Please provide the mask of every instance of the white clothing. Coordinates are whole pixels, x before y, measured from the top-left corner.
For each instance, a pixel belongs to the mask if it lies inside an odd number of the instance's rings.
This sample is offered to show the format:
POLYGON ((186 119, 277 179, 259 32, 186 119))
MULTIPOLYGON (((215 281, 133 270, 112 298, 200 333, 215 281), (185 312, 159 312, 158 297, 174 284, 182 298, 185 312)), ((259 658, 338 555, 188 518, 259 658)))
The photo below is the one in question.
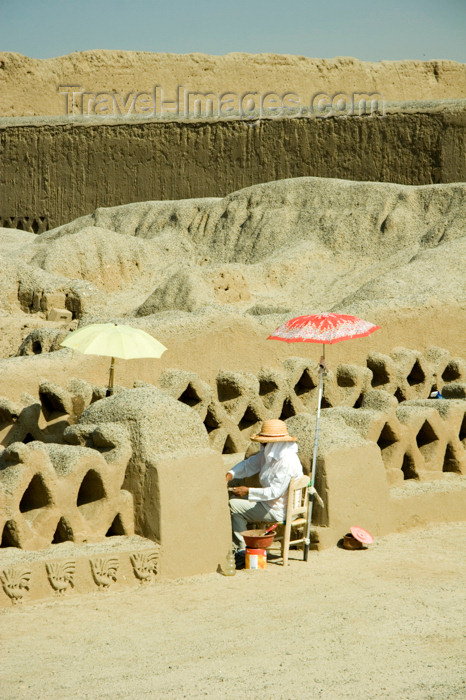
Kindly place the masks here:
POLYGON ((259 473, 259 480, 262 488, 249 488, 249 501, 261 502, 267 509, 272 517, 278 521, 284 521, 286 516, 287 498, 287 493, 291 477, 295 478, 303 475, 302 466, 297 455, 298 447, 295 442, 279 442, 275 443, 267 443, 264 449, 247 459, 240 462, 230 470, 234 478, 244 478, 259 473))
POLYGON ((269 443, 265 444, 264 449, 264 454, 266 459, 273 459, 277 461, 289 455, 296 454, 298 453, 298 446, 296 442, 291 442, 287 441, 285 442, 277 442, 269 443))

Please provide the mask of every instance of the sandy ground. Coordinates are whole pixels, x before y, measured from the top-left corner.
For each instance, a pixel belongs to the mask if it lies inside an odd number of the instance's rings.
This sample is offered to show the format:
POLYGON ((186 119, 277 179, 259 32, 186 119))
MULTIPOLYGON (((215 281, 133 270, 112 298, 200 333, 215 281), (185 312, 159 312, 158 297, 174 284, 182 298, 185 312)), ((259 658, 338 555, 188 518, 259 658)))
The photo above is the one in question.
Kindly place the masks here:
POLYGON ((10 700, 17 698, 251 698, 294 698, 430 700, 466 697, 465 630, 466 522, 382 537, 365 552, 349 552, 336 548, 311 555, 307 564, 295 559, 287 569, 270 563, 266 572, 239 571, 234 578, 213 574, 159 584, 133 592, 85 596, 78 600, 60 601, 9 610, 0 615, 1 664, 0 669, 0 697, 10 700))

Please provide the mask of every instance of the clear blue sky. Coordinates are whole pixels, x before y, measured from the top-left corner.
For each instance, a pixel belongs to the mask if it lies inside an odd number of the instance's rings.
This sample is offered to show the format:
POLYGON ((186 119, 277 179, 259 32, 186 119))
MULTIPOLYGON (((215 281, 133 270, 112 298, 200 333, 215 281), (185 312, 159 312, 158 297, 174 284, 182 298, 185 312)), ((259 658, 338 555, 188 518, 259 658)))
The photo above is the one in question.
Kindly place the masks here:
POLYGON ((36 58, 45 58, 88 49, 114 49, 182 53, 196 51, 221 55, 233 51, 286 53, 316 57, 352 56, 363 60, 446 59, 466 62, 466 0, 163 0, 18 0, 0 0, 0 50, 17 52, 36 58))

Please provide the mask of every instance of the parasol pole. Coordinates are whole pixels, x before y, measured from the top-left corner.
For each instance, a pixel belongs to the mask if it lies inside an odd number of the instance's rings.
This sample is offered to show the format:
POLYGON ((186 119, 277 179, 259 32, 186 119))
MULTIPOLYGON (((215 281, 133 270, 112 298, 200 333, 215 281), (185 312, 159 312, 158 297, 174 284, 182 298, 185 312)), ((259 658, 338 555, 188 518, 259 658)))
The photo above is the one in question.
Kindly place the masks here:
POLYGON ((309 491, 306 535, 303 556, 304 561, 308 561, 308 556, 310 544, 310 534, 314 496, 315 491, 314 490, 318 447, 319 435, 319 428, 323 387, 323 378, 326 373, 325 360, 325 344, 323 344, 323 351, 319 366, 319 386, 316 425, 312 465, 311 478, 309 486, 309 491))
POLYGON ((112 396, 114 392, 114 377, 115 361, 115 357, 111 357, 111 361, 109 379, 109 384, 106 392, 106 396, 112 396))

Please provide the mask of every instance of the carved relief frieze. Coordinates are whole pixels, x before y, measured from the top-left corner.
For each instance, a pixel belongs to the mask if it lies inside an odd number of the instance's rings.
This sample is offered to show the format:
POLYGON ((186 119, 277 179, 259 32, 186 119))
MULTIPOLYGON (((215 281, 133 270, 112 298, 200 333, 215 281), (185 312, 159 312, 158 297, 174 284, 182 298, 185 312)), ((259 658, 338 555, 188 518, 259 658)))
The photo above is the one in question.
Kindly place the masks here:
POLYGON ((25 594, 30 589, 31 573, 31 569, 24 567, 11 567, 0 572, 0 580, 4 591, 11 599, 13 604, 21 603, 25 594))
POLYGON ((93 577, 96 584, 100 590, 108 590, 111 584, 117 580, 117 573, 119 566, 119 561, 118 557, 113 557, 96 557, 90 559, 90 564, 93 577))
POLYGON ((46 563, 46 569, 49 582, 52 587, 57 594, 63 595, 68 588, 74 587, 75 561, 73 560, 69 560, 65 561, 53 562, 46 563))
POLYGON ((129 557, 133 567, 134 575, 139 579, 141 583, 148 583, 152 581, 157 573, 158 562, 159 558, 159 550, 156 550, 148 552, 142 552, 134 553, 129 557))

